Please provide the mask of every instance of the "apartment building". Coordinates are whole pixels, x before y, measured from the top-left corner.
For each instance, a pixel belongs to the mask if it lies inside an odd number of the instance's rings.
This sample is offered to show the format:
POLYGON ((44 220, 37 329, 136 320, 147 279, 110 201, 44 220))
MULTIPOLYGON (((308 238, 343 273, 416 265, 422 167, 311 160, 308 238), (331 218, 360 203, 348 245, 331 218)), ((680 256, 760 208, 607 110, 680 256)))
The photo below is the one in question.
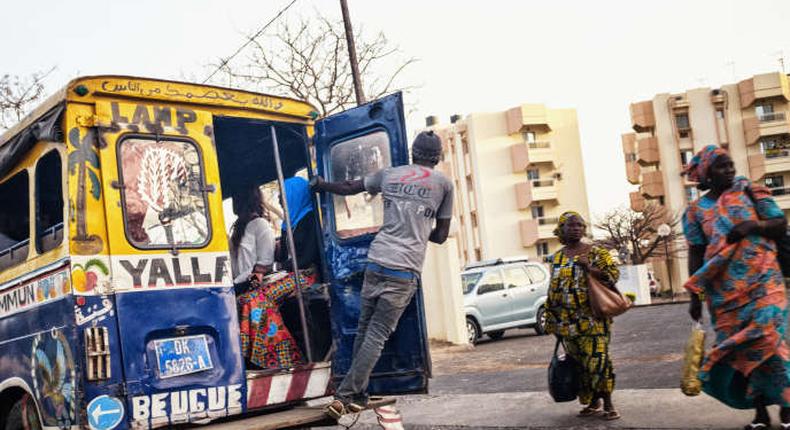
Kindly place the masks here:
MULTIPOLYGON (((717 89, 700 88, 674 94, 658 94, 652 99, 631 104, 630 108, 632 132, 621 135, 627 179, 631 184, 638 185, 638 189, 630 193, 630 207, 636 211, 641 211, 650 203, 662 205, 674 213, 681 213, 688 203, 699 196, 699 191, 680 174, 695 152, 707 145, 715 144, 727 149, 733 158, 737 172, 769 187, 785 213, 790 212, 790 123, 787 115, 790 92, 787 75, 778 72, 758 75, 717 89)), ((685 259, 676 259, 670 267, 673 283, 677 292, 688 275, 685 259)))
POLYGON ((449 125, 440 125, 435 117, 428 117, 427 126, 442 137, 445 153, 444 160, 438 167, 455 183, 455 214, 458 226, 455 231, 461 263, 504 257, 526 255, 533 259, 542 259, 558 250, 560 245, 553 233, 561 213, 567 210, 575 210, 590 220, 576 111, 572 109, 549 109, 541 104, 525 104, 502 112, 484 113, 473 113, 464 118, 453 116, 449 125))

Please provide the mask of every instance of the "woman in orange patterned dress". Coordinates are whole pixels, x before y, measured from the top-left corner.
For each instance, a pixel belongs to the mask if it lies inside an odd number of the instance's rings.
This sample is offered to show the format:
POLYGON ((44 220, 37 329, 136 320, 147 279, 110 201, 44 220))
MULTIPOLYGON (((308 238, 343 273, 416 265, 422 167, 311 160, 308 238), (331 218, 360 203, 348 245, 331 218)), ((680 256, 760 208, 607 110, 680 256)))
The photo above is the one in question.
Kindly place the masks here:
POLYGON ((784 281, 777 259, 777 248, 773 239, 785 233, 787 222, 783 213, 771 197, 770 191, 766 187, 753 185, 744 177, 736 177, 733 163, 727 152, 711 144, 702 150, 691 161, 685 172, 702 190, 710 190, 687 207, 683 219, 684 233, 689 244, 689 271, 692 275, 684 286, 691 294, 690 314, 695 321, 701 318, 701 293, 705 295, 716 336, 714 347, 706 354, 700 374, 705 392, 732 407, 742 409, 755 408, 756 416, 746 429, 765 429, 771 425, 766 406, 776 404, 781 406, 780 416, 783 429, 790 429, 790 351, 784 339, 787 316, 787 304, 784 281))

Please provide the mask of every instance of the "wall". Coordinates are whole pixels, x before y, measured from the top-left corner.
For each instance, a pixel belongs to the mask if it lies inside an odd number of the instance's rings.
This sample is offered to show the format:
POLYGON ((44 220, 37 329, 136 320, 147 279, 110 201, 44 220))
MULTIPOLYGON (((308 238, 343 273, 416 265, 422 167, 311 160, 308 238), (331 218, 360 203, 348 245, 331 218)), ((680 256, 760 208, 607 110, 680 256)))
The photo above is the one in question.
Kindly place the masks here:
POLYGON ((461 282, 461 266, 458 256, 458 247, 456 237, 449 237, 445 243, 441 245, 430 243, 427 252, 422 274, 422 282, 428 333, 428 338, 462 345, 468 343, 463 306, 463 298, 461 282))

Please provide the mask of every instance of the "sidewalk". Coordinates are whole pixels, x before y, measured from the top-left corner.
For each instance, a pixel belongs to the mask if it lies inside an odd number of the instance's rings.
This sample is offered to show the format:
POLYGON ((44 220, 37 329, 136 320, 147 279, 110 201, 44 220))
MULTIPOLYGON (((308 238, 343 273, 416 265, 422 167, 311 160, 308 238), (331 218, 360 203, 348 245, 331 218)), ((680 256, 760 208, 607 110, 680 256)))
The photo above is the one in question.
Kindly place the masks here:
MULTIPOLYGON (((432 396, 428 395, 399 397, 396 406, 400 411, 405 429, 461 429, 484 428, 558 429, 742 429, 753 417, 753 411, 734 410, 703 394, 696 397, 686 397, 677 389, 645 389, 641 390, 621 390, 615 392, 614 402, 623 417, 619 420, 608 422, 595 418, 576 418, 575 414, 581 407, 575 402, 558 404, 553 402, 547 393, 529 392, 432 396)), ((371 412, 365 412, 353 429, 371 429, 378 428, 375 415, 371 412)), ((775 428, 778 427, 778 409, 774 406, 770 410, 775 428)), ((351 417, 343 417, 341 424, 349 425, 353 421, 351 417)))

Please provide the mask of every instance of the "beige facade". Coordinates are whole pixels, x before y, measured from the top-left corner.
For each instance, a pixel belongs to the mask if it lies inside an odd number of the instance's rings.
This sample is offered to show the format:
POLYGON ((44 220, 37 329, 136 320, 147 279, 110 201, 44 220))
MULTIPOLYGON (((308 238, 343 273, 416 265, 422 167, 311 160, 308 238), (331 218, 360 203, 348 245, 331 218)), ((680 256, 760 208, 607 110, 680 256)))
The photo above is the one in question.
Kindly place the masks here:
MULTIPOLYGON (((694 154, 706 145, 715 144, 727 149, 734 160, 737 172, 771 188, 777 202, 786 213, 790 210, 790 123, 788 119, 788 102, 790 95, 787 76, 781 73, 769 73, 755 76, 737 83, 725 85, 718 89, 700 88, 674 94, 658 94, 651 100, 634 103, 630 106, 632 132, 621 135, 628 182, 640 186, 629 195, 632 210, 641 211, 650 202, 664 206, 674 213, 682 213, 689 201, 697 198, 699 194, 694 184, 688 183, 681 173, 684 167, 694 154)), ((682 288, 681 282, 688 277, 685 259, 676 259, 670 267, 676 292, 682 288)))
POLYGON ((501 112, 472 114, 463 119, 456 117, 450 125, 434 125, 429 126, 441 136, 445 145, 445 158, 439 168, 451 178, 455 186, 455 213, 457 222, 454 232, 457 239, 459 256, 462 263, 505 257, 528 255, 532 259, 541 259, 555 252, 561 246, 553 234, 560 214, 567 210, 575 210, 590 220, 576 111, 572 109, 549 109, 540 104, 526 104, 501 112))

